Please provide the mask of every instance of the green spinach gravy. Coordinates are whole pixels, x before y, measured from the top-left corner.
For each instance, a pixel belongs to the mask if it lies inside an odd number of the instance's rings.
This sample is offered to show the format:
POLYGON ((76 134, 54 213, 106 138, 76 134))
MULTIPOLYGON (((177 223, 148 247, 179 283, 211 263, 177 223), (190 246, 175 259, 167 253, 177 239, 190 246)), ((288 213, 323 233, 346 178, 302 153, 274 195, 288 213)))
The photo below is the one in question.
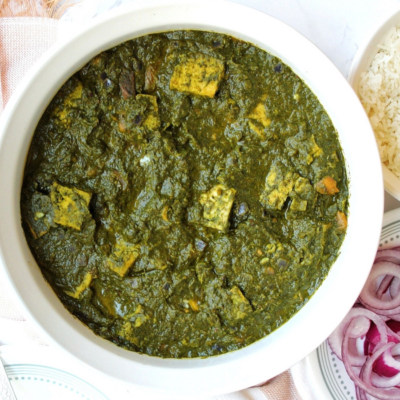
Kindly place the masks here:
POLYGON ((222 34, 197 31, 174 31, 140 37, 99 54, 64 84, 47 108, 36 129, 27 159, 21 196, 22 224, 30 247, 45 277, 66 308, 98 335, 130 350, 154 356, 175 358, 212 356, 241 348, 264 337, 279 327, 301 308, 320 285, 337 257, 347 227, 348 183, 342 152, 335 129, 319 101, 302 80, 277 58, 250 44, 222 34))

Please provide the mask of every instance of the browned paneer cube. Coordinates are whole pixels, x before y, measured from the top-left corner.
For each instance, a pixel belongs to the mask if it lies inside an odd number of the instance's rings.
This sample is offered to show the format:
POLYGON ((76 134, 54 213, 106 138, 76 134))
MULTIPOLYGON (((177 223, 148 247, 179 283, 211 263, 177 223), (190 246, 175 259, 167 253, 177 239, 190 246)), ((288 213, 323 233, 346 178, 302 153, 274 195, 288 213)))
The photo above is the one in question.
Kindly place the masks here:
POLYGON ((224 63, 216 58, 200 53, 199 53, 188 56, 183 56, 179 64, 175 68, 170 81, 170 89, 179 91, 185 93, 209 97, 209 98, 213 98, 218 89, 220 83, 224 75, 224 63))
POLYGON ((338 211, 336 215, 336 219, 337 227, 338 231, 343 232, 345 232, 347 228, 347 218, 344 212, 338 211))
POLYGON ((316 189, 318 193, 322 194, 333 195, 339 192, 339 190, 336 185, 336 181, 332 178, 328 176, 327 176, 323 178, 323 179, 316 183, 315 188, 316 189))

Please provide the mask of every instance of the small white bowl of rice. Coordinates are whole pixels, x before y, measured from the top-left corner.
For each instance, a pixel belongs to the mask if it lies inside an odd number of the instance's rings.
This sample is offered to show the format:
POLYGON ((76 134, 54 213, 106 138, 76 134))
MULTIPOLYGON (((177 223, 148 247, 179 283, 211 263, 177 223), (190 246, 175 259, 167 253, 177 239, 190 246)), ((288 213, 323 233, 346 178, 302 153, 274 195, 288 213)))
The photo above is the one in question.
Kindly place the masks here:
POLYGON ((371 123, 378 144, 382 165, 385 190, 400 201, 400 10, 399 10, 379 26, 357 51, 351 67, 348 80, 360 99, 371 123))

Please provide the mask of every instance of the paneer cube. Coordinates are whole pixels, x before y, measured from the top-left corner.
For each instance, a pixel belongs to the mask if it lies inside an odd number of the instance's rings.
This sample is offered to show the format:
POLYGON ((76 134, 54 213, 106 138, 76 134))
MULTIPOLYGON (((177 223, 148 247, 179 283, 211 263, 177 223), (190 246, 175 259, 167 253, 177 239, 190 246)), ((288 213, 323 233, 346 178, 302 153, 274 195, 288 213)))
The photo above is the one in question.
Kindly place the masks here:
POLYGON ((91 198, 91 194, 75 188, 70 188, 60 185, 56 182, 54 182, 50 196, 54 212, 54 223, 75 229, 79 231, 85 218, 90 217, 90 213, 88 207, 91 198))
POLYGON ((309 141, 308 146, 308 150, 307 163, 310 164, 315 159, 313 158, 320 156, 322 153, 323 155, 323 150, 318 146, 313 135, 312 135, 309 141))
POLYGON ((140 94, 136 96, 136 100, 140 103, 143 103, 146 107, 144 118, 142 126, 150 130, 157 130, 161 124, 158 111, 158 107, 157 100, 156 96, 140 94))
POLYGON ((84 290, 86 290, 90 285, 92 281, 92 273, 90 272, 88 272, 85 276, 82 282, 76 287, 74 291, 65 291, 65 293, 71 297, 76 298, 74 299, 79 299, 84 290))
POLYGON ((126 321, 118 332, 119 336, 133 343, 138 346, 139 344, 139 340, 134 334, 134 328, 133 324, 129 321, 126 321))
POLYGON ((305 136, 302 132, 296 136, 290 137, 286 140, 286 145, 289 151, 289 155, 293 156, 299 154, 298 160, 303 164, 309 165, 313 162, 315 157, 321 156, 323 154, 323 150, 317 144, 313 135, 310 137, 305 136))
POLYGON ((257 134, 261 140, 265 140, 265 134, 263 128, 258 122, 248 121, 248 125, 251 131, 257 134))
POLYGON ((298 211, 302 212, 306 211, 307 207, 307 201, 296 198, 294 198, 290 206, 290 210, 293 211, 298 211))
POLYGON ((268 118, 265 107, 263 103, 259 103, 254 109, 248 116, 250 119, 255 120, 255 122, 251 121, 248 122, 250 129, 256 133, 261 139, 265 139, 265 135, 262 129, 268 127, 271 123, 271 122, 270 118, 268 118))
POLYGON ((297 194, 303 198, 308 199, 315 196, 314 192, 313 187, 307 178, 299 177, 296 181, 294 186, 294 190, 297 194))
POLYGON ((140 245, 135 245, 128 243, 121 238, 118 238, 116 243, 110 256, 106 261, 106 265, 113 271, 122 277, 124 277, 130 267, 134 264, 140 253, 140 245))
POLYGON ((265 107, 263 103, 259 103, 255 108, 251 114, 250 113, 249 118, 257 120, 263 127, 267 127, 271 124, 271 120, 267 117, 267 115, 265 107))
POLYGON ((290 196, 292 200, 290 207, 290 212, 305 212, 308 204, 314 204, 316 199, 316 195, 315 191, 313 187, 307 178, 300 177, 295 181, 294 189, 290 196))
POLYGON ((197 54, 182 57, 179 64, 175 68, 170 81, 170 89, 179 91, 185 93, 213 98, 218 89, 220 83, 224 76, 224 63, 216 58, 204 54, 198 53, 197 54))
POLYGON ((233 286, 229 291, 229 296, 232 302, 230 309, 230 317, 233 319, 241 319, 245 317, 252 312, 252 308, 248 300, 237 286, 233 286))
POLYGON ((289 170, 281 162, 277 162, 271 169, 266 178, 265 190, 261 193, 260 200, 261 204, 267 209, 274 210, 281 210, 285 202, 293 188, 298 175, 289 170))
POLYGON ((237 190, 233 189, 229 189, 222 184, 214 186, 209 192, 201 195, 200 202, 204 207, 204 211, 203 216, 205 220, 204 225, 224 232, 228 227, 229 217, 235 196, 237 190))

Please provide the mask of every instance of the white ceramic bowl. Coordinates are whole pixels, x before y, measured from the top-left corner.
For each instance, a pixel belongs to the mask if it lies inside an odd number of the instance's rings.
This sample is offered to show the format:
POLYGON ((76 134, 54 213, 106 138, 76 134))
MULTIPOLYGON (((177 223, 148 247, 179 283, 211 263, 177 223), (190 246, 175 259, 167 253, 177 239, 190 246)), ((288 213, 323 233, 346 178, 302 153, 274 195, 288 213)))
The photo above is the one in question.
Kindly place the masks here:
MULTIPOLYGON (((358 95, 358 90, 361 74, 367 70, 378 51, 378 45, 384 42, 391 28, 395 26, 400 27, 400 9, 395 14, 391 16, 373 30, 371 31, 371 35, 365 39, 363 43, 359 48, 353 60, 349 74, 348 81, 358 95)), ((382 168, 385 190, 387 191, 398 200, 400 200, 400 179, 382 163, 382 168)))
POLYGON ((281 22, 258 11, 232 3, 216 0, 189 1, 173 0, 168 1, 150 0, 143 5, 139 2, 128 8, 118 9, 99 19, 77 36, 67 40, 40 61, 19 87, 5 110, 0 127, 0 243, 3 271, 28 316, 49 339, 80 360, 109 375, 125 382, 168 391, 183 395, 226 393, 257 384, 282 372, 311 352, 331 333, 352 306, 363 286, 373 261, 379 238, 383 211, 383 185, 379 156, 370 124, 354 92, 340 73, 322 52, 294 30, 281 22), (269 336, 243 349, 219 356, 205 359, 161 359, 126 351, 95 335, 66 311, 51 289, 45 282, 28 247, 21 227, 19 201, 25 159, 34 130, 42 113, 62 84, 96 54, 126 40, 142 35, 172 29, 199 29, 223 32, 253 43, 280 58, 300 76, 320 99, 338 131, 347 164, 351 192, 347 234, 338 258, 324 282, 308 303, 289 321, 269 336))

